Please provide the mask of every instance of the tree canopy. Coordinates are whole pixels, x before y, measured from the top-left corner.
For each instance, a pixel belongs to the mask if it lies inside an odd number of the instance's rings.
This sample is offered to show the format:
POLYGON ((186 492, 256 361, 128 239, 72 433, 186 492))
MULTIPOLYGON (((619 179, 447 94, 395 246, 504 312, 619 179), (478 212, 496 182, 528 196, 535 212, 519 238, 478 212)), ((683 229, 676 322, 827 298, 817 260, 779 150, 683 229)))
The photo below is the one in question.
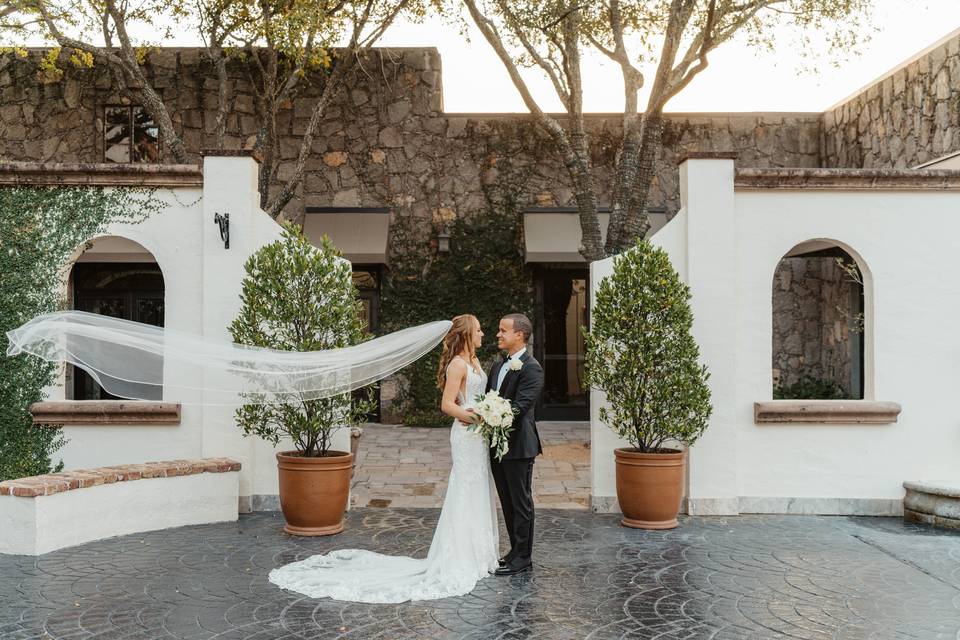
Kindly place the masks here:
POLYGON ((785 44, 777 40, 788 33, 798 38, 790 46, 815 54, 814 39, 822 40, 828 52, 851 52, 864 34, 862 27, 870 13, 871 0, 463 0, 468 15, 496 53, 537 124, 551 136, 571 179, 582 230, 582 253, 587 260, 597 260, 627 249, 648 232, 647 202, 657 154, 661 146, 664 106, 708 67, 712 51, 735 39, 772 53, 785 44), (585 125, 583 107, 583 56, 588 49, 599 52, 620 67, 623 85, 622 137, 617 151, 613 192, 609 197, 611 215, 605 244, 602 240, 597 213, 599 198, 594 182, 590 151, 590 135, 585 125), (563 118, 546 112, 534 97, 523 71, 532 68, 548 79, 565 111, 563 118), (641 105, 641 90, 648 86, 645 105, 641 105))

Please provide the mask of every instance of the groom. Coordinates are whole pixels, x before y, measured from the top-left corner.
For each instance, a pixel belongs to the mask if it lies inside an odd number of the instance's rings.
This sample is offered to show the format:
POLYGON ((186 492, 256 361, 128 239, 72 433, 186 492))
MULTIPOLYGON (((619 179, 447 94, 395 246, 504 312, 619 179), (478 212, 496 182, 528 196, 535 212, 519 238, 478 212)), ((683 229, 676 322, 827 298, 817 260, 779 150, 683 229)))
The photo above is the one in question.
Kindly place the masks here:
POLYGON ((506 351, 509 356, 493 365, 488 378, 486 391, 497 390, 501 397, 509 399, 515 413, 508 451, 498 462, 491 451, 491 466, 511 545, 510 551, 502 559, 494 575, 510 575, 524 571, 532 567, 532 550, 534 527, 534 509, 532 491, 532 476, 534 460, 542 451, 534 417, 534 409, 544 384, 543 369, 526 348, 534 327, 524 314, 509 314, 500 320, 497 336, 499 348, 506 351))

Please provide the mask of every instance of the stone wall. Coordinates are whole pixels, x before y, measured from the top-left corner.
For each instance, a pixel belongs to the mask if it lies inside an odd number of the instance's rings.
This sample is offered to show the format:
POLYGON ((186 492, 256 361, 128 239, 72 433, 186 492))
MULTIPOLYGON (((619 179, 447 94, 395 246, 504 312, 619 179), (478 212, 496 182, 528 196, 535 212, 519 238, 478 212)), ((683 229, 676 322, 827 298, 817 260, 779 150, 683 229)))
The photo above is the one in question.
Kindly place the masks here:
POLYGON ((960 150, 960 31, 895 70, 850 99, 823 114, 824 146, 823 162, 825 167, 908 168, 960 150))
MULTIPOLYGON (((441 61, 436 48, 375 50, 326 112, 313 145, 305 176, 286 212, 295 217, 307 206, 389 206, 395 216, 413 216, 428 252, 436 223, 457 216, 480 214, 490 207, 509 206, 529 207, 574 206, 569 179, 550 140, 523 114, 448 114, 442 111, 441 61)), ((0 159, 57 162, 103 162, 103 106, 125 102, 112 88, 110 75, 104 69, 82 70, 68 68, 61 79, 38 78, 36 62, 40 51, 23 61, 10 54, 0 55, 0 159)), ((649 204, 672 215, 679 207, 679 176, 675 158, 688 151, 737 151, 740 166, 771 167, 815 167, 820 165, 820 114, 749 113, 745 114, 669 114, 664 133, 664 145, 649 204)), ((198 49, 154 49, 147 57, 146 74, 164 100, 192 161, 199 162, 201 149, 212 147, 217 99, 215 76, 198 49)), ((317 78, 308 78, 302 91, 285 105, 278 118, 280 157, 274 187, 290 176, 318 90, 317 78)), ((252 148, 260 125, 248 74, 239 61, 229 65, 233 108, 228 119, 227 148, 252 148)), ((612 186, 612 168, 620 134, 620 118, 615 114, 592 114, 587 117, 601 205, 606 202, 612 186)), ((394 388, 387 382, 382 398, 387 405, 394 388)), ((162 161, 172 162, 169 152, 162 148, 162 161)))
POLYGON ((859 397, 859 379, 854 373, 854 366, 859 367, 859 359, 854 349, 859 334, 851 330, 856 328, 855 294, 861 289, 837 264, 835 257, 785 257, 778 265, 773 280, 773 330, 772 363, 774 385, 790 386, 799 382, 805 377, 839 384, 847 397, 859 397))
MULTIPOLYGON (((524 115, 448 114, 442 112, 441 61, 435 48, 376 50, 325 114, 297 200, 289 205, 293 211, 304 206, 391 206, 397 214, 411 213, 425 219, 481 211, 493 194, 509 192, 521 206, 570 206, 573 202, 569 180, 548 139, 524 115)), ((103 105, 124 102, 111 88, 111 76, 103 70, 67 70, 62 80, 38 80, 35 53, 25 61, 8 54, 0 56, 0 159, 70 162, 103 160, 103 105)), ((673 212, 678 208, 676 154, 690 150, 736 150, 743 166, 819 166, 819 122, 816 114, 671 114, 665 133, 665 148, 650 204, 673 212)), ((154 50, 147 58, 146 73, 168 106, 192 160, 199 160, 199 150, 213 146, 217 83, 198 49, 154 50)), ((280 161, 275 183, 289 177, 317 92, 316 79, 308 78, 305 88, 279 113, 280 161)), ((228 118, 227 148, 250 148, 260 127, 247 74, 239 61, 230 67, 234 109, 228 118)), ((619 118, 615 115, 590 115, 589 126, 595 135, 593 149, 600 192, 609 193, 613 160, 619 134, 619 118)), ((166 151, 162 161, 172 161, 166 151)))

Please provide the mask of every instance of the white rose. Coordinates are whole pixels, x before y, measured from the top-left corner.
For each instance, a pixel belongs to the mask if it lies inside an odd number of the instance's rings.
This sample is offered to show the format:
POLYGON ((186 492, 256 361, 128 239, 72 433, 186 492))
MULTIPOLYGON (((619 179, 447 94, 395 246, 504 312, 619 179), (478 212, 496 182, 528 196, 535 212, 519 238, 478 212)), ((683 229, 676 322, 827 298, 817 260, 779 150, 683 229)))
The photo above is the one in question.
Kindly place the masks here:
POLYGON ((522 368, 523 364, 522 360, 516 359, 512 359, 508 368, 512 371, 518 371, 522 368))

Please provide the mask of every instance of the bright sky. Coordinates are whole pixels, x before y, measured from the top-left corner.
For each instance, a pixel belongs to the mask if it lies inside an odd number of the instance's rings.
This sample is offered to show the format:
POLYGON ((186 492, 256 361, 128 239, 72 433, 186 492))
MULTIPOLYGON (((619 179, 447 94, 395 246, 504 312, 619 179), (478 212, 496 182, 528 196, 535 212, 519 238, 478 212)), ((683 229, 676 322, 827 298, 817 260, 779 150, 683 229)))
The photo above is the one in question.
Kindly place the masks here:
MULTIPOLYGON (((801 59, 786 46, 773 55, 761 54, 735 41, 723 45, 711 54, 710 66, 667 106, 667 110, 676 112, 749 111, 823 111, 960 27, 960 0, 876 0, 875 25, 880 29, 856 56, 848 60, 838 69, 827 65, 817 73, 798 73, 801 59)), ((380 41, 383 46, 436 46, 441 54, 443 67, 444 107, 447 112, 514 112, 526 110, 499 60, 479 33, 474 30, 467 44, 454 28, 437 20, 421 25, 399 24, 380 41)), ((602 56, 594 54, 584 59, 585 81, 585 109, 589 111, 617 111, 623 108, 622 86, 619 71, 602 56)), ((560 111, 560 105, 547 81, 530 72, 528 79, 540 104, 551 110, 560 111)))
MULTIPOLYGON (((874 25, 878 31, 837 69, 824 59, 818 72, 801 71, 802 60, 786 38, 774 54, 760 53, 735 40, 722 45, 710 55, 710 66, 666 106, 668 112, 805 111, 822 112, 960 28, 960 0, 875 0, 874 25)), ((451 113, 476 112, 524 112, 525 108, 502 65, 478 31, 471 29, 468 43, 455 27, 437 18, 421 24, 397 23, 380 42, 379 46, 438 47, 443 62, 444 110, 451 113)), ((622 110, 623 98, 620 72, 607 58, 588 49, 583 59, 585 110, 596 112, 616 112, 622 110)), ((548 111, 562 111, 560 103, 547 79, 529 69, 525 77, 539 103, 548 111)), ((199 46, 197 35, 190 29, 178 31, 166 44, 176 46, 199 46)))

